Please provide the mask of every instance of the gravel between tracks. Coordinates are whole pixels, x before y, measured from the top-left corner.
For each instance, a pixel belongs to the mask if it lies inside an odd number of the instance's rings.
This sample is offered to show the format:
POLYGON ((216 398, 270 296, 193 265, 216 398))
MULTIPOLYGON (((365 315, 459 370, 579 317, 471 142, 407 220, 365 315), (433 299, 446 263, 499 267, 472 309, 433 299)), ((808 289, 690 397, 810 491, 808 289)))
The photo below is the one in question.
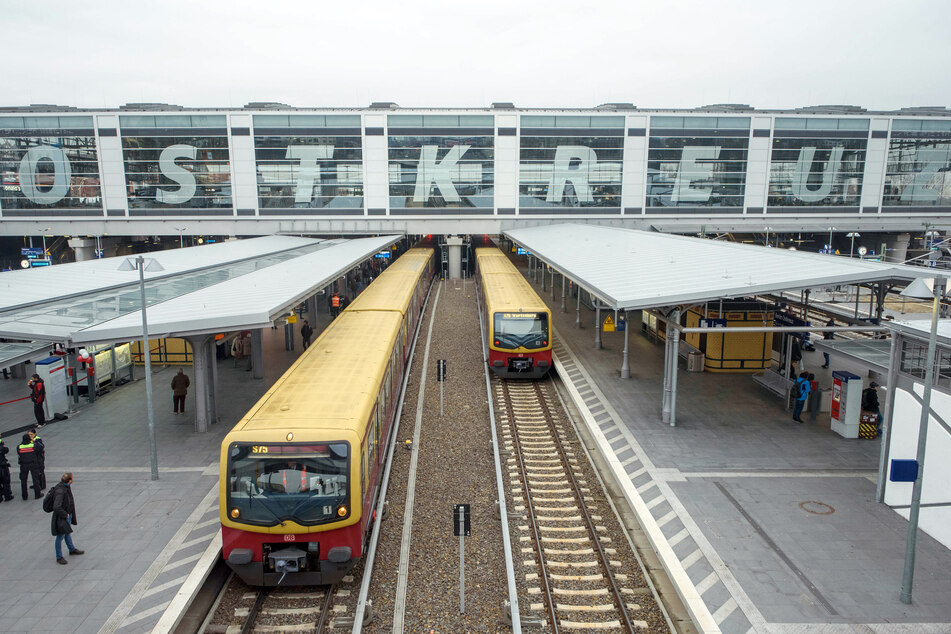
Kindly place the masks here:
MULTIPOLYGON (((422 326, 400 426, 399 444, 412 437, 416 416, 418 391, 429 321, 434 313, 436 320, 432 337, 419 447, 412 449, 419 452, 404 626, 405 632, 502 632, 511 630, 504 623, 504 601, 507 596, 500 520, 496 517, 496 487, 475 290, 472 282, 446 281, 434 310, 430 310, 422 326), (472 533, 465 543, 466 613, 459 615, 459 539, 453 536, 452 510, 455 503, 470 503, 472 533), (444 416, 439 417, 439 387, 435 371, 437 359, 447 359, 444 416)), ((389 510, 381 534, 371 592, 374 603, 374 621, 364 632, 388 632, 392 630, 407 483, 411 452, 397 446, 388 494, 389 510)), ((433 287, 430 306, 436 301, 438 287, 433 287)))

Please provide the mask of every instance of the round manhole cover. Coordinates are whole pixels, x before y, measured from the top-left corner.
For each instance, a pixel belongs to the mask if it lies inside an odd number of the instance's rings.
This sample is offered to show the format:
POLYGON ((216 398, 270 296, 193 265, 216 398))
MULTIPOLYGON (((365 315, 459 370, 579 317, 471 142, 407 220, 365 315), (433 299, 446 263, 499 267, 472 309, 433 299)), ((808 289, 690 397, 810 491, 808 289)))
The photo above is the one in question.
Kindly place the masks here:
POLYGON ((835 509, 831 505, 816 501, 807 501, 799 503, 799 507, 804 511, 811 514, 822 515, 829 515, 834 513, 835 509))

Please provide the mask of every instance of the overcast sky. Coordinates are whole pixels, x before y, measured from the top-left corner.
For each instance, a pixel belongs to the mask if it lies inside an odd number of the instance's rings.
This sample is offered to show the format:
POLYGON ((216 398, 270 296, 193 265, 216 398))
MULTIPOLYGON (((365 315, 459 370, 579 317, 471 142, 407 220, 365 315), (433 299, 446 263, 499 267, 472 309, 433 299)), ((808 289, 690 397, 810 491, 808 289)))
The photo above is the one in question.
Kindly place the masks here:
POLYGON ((948 35, 951 1, 884 0, 640 1, 522 1, 516 0, 365 2, 357 0, 188 2, 0 0, 0 37, 7 52, 0 105, 46 103, 97 108, 151 100, 189 106, 241 106, 250 101, 277 101, 300 107, 365 106, 372 101, 394 101, 405 107, 479 107, 507 100, 523 107, 590 107, 607 101, 627 101, 644 108, 691 107, 715 103, 747 103, 759 108, 783 108, 822 104, 851 104, 879 110, 919 105, 951 105, 951 39, 948 35))

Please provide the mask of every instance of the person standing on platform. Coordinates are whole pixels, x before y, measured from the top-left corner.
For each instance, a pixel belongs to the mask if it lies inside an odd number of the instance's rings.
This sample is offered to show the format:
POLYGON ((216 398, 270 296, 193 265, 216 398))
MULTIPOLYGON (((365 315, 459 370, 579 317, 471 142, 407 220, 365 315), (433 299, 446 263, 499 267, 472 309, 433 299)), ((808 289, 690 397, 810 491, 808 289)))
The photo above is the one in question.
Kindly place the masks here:
POLYGON ((10 463, 6 456, 10 450, 5 445, 2 439, 0 439, 0 501, 9 501, 13 499, 11 485, 10 463))
POLYGON ((303 350, 305 350, 309 347, 311 338, 313 334, 313 329, 309 324, 308 320, 304 319, 302 324, 300 332, 301 333, 303 350))
POLYGON ((45 445, 41 438, 37 435, 35 426, 27 431, 34 448, 34 452, 36 456, 38 473, 39 475, 40 493, 41 495, 46 488, 45 465, 45 445))
POLYGON ((335 293, 330 299, 331 305, 331 317, 334 318, 339 314, 341 303, 341 298, 339 294, 335 293))
POLYGON ((46 422, 44 408, 44 404, 46 396, 45 384, 41 377, 37 374, 33 374, 28 384, 31 390, 30 397, 34 404, 34 414, 38 425, 42 425, 46 422))
POLYGON ((242 347, 243 354, 247 361, 247 366, 245 370, 247 372, 251 372, 253 363, 252 352, 252 343, 250 331, 243 331, 242 336, 243 336, 242 347))
MULTIPOLYGON (((828 352, 823 353, 825 363, 821 367, 826 369, 830 367, 830 356, 828 352)), ((835 336, 834 333, 835 332, 827 331, 823 333, 823 340, 833 340, 835 336)), ((832 327, 835 325, 834 320, 830 319, 825 326, 832 327)))
POLYGON ((62 543, 65 539, 69 555, 81 555, 85 552, 75 547, 71 538, 72 526, 77 525, 76 510, 71 485, 73 481, 73 474, 68 472, 62 475, 60 483, 55 486, 51 493, 53 497, 53 505, 51 523, 51 533, 55 538, 55 551, 57 564, 65 565, 69 563, 62 555, 62 543))
POLYGON ((173 378, 171 382, 171 387, 173 391, 173 414, 185 414, 185 401, 187 394, 187 389, 190 384, 190 379, 184 372, 182 368, 179 368, 177 373, 173 378))
POLYGON ((801 369, 802 351, 798 337, 794 337, 791 346, 791 375, 795 376, 801 369))
POLYGON ((243 350, 244 346, 243 332, 239 332, 233 340, 231 348, 231 353, 234 358, 233 367, 238 367, 239 362, 241 362, 244 354, 243 350))
POLYGON ((801 416, 803 410, 811 388, 811 385, 808 377, 808 373, 804 372, 796 381, 794 385, 794 392, 796 399, 793 415, 793 420, 799 423, 803 423, 801 416))
POLYGON ((41 498, 39 483, 39 477, 35 450, 29 435, 24 433, 21 444, 17 447, 18 459, 20 470, 21 492, 23 501, 28 499, 28 491, 27 480, 31 475, 36 499, 41 498))

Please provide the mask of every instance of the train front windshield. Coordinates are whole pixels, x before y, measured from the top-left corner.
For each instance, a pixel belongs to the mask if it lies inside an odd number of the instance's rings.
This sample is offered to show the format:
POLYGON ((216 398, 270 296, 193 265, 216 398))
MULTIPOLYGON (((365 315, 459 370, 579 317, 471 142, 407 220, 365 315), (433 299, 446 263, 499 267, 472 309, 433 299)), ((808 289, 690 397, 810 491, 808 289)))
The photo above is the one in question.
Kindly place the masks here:
POLYGON ((515 349, 521 347, 528 349, 538 349, 547 347, 549 340, 549 330, 548 317, 546 313, 496 313, 494 317, 494 348, 515 349))
POLYGON ((348 477, 349 443, 342 442, 323 444, 265 444, 233 443, 230 448, 229 469, 228 515, 234 521, 258 525, 271 526, 290 520, 305 525, 314 525, 338 520, 348 515, 348 477))

